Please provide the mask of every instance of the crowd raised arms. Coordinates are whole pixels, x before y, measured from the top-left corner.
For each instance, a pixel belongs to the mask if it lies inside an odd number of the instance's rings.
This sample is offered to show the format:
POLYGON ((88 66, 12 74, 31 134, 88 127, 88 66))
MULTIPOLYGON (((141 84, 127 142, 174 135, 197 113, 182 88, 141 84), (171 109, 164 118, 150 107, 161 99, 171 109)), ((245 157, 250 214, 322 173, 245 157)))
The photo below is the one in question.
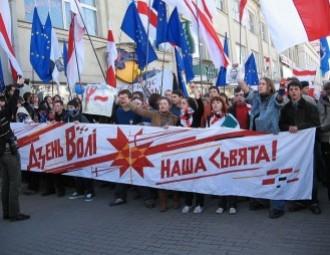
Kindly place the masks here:
MULTIPOLYGON (((3 175, 2 195, 7 197, 3 200, 3 217, 14 221, 29 219, 28 215, 22 214, 19 210, 18 200, 20 176, 19 155, 15 141, 15 137, 10 127, 9 122, 36 123, 62 122, 71 123, 105 123, 123 125, 141 125, 167 128, 171 126, 190 128, 215 128, 220 127, 251 130, 272 134, 276 134, 282 131, 289 131, 293 135, 301 130, 316 127, 317 131, 314 154, 315 165, 309 170, 314 172, 312 200, 287 202, 278 200, 272 201, 257 199, 249 199, 249 206, 252 211, 269 207, 269 218, 277 218, 283 216, 286 206, 292 211, 308 208, 315 214, 321 213, 317 195, 317 182, 320 181, 328 188, 330 200, 330 169, 329 165, 330 145, 330 82, 325 84, 319 99, 306 94, 306 83, 300 81, 293 77, 288 79, 276 90, 272 80, 265 77, 260 80, 258 87, 255 91, 243 81, 239 81, 232 96, 220 91, 218 87, 210 86, 205 94, 196 91, 189 97, 184 97, 181 91, 165 90, 164 96, 157 94, 151 94, 147 99, 142 92, 124 89, 118 92, 111 117, 83 114, 81 96, 74 97, 65 105, 60 95, 41 97, 29 91, 20 96, 20 89, 24 82, 23 78, 17 81, 17 85, 7 86, 5 93, 0 99, 0 120, 1 124, 0 135, 0 164, 3 175), (13 182, 8 175, 9 165, 11 169, 17 169, 13 182)), ((185 214, 191 212, 198 214, 204 212, 206 200, 203 194, 173 191, 157 190, 147 187, 132 187, 132 185, 116 183, 114 187, 114 198, 110 203, 111 207, 129 202, 127 193, 130 188, 143 200, 143 204, 148 208, 155 208, 158 200, 161 213, 167 211, 171 206, 185 214), (169 203, 169 198, 173 198, 173 203, 169 203)), ((40 192, 44 196, 56 193, 61 197, 65 196, 68 181, 75 186, 75 191, 67 198, 72 199, 82 198, 87 202, 93 201, 95 194, 94 186, 96 181, 83 178, 49 174, 43 174, 23 171, 23 179, 28 185, 24 193, 33 193, 40 192)), ((216 214, 227 212, 235 215, 239 210, 238 206, 241 199, 235 196, 218 196, 216 214)))

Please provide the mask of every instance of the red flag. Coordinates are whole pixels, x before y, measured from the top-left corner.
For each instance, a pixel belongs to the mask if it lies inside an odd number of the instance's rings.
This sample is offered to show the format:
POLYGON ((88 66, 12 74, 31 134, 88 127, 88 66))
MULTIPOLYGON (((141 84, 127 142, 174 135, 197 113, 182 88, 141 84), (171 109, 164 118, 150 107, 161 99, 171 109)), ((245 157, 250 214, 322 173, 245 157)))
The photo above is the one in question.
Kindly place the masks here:
POLYGON ((242 20, 242 19, 245 7, 247 3, 247 0, 240 0, 239 5, 239 20, 241 24, 242 20))
POLYGON ((116 46, 111 28, 109 28, 108 33, 107 52, 107 64, 108 64, 106 81, 109 85, 115 88, 116 86, 115 64, 115 60, 116 60, 118 55, 117 52, 116 46))

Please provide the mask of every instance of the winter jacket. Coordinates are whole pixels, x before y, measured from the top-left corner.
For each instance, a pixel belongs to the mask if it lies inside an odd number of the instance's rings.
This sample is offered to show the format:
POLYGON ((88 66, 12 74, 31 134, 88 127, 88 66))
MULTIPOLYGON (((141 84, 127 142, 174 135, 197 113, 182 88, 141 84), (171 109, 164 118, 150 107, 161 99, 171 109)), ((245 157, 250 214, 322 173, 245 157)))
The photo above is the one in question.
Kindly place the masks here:
POLYGON ((142 107, 138 107, 130 102, 129 106, 132 111, 139 115, 143 117, 148 118, 151 120, 151 126, 159 127, 168 126, 175 126, 178 122, 178 117, 173 114, 170 112, 165 113, 161 113, 157 111, 152 111, 143 109, 142 107))
POLYGON ((288 131, 290 126, 297 126, 299 130, 305 129, 313 127, 318 127, 320 124, 319 114, 316 106, 308 102, 302 97, 297 103, 296 107, 291 101, 282 108, 279 125, 281 131, 288 131))
POLYGON ((256 91, 250 91, 246 96, 246 102, 251 105, 250 124, 250 129, 254 130, 259 131, 276 134, 279 132, 279 127, 278 122, 279 124, 280 111, 284 104, 284 102, 279 102, 277 99, 277 93, 267 96, 262 96, 256 91))
POLYGON ((329 97, 325 96, 326 97, 320 97, 320 99, 317 106, 319 111, 321 127, 320 138, 321 142, 328 143, 330 143, 330 101, 329 97))

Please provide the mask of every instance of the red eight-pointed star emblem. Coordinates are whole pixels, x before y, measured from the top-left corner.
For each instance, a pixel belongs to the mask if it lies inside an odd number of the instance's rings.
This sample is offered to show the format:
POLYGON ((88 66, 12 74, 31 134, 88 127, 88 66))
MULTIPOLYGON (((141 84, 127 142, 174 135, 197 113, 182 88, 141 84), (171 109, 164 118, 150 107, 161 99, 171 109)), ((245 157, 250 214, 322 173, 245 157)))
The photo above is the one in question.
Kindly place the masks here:
POLYGON ((143 178, 145 173, 143 171, 145 167, 153 167, 154 165, 150 162, 146 156, 146 151, 148 150, 150 143, 148 143, 138 146, 130 144, 129 140, 119 127, 117 130, 117 137, 113 139, 107 139, 114 147, 118 151, 112 163, 112 166, 118 166, 120 170, 120 176, 124 175, 127 170, 131 167, 143 178))

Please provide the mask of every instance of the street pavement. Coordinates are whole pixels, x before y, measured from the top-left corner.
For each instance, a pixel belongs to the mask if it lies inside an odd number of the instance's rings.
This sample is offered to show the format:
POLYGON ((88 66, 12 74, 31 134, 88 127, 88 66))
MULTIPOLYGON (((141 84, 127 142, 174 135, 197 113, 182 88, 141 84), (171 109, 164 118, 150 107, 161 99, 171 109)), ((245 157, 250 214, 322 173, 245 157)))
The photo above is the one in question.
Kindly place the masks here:
POLYGON ((320 190, 321 206, 324 212, 320 215, 314 215, 308 210, 293 213, 287 212, 284 217, 275 220, 269 219, 266 210, 256 211, 249 211, 247 202, 239 203, 238 214, 232 216, 227 214, 219 215, 215 214, 217 200, 208 198, 206 210, 200 215, 189 214, 183 215, 180 210, 171 209, 167 212, 161 214, 157 208, 147 209, 142 204, 142 200, 133 200, 131 191, 128 204, 115 207, 109 207, 109 202, 112 198, 113 191, 97 185, 95 201, 87 202, 80 200, 70 200, 66 197, 59 198, 54 195, 43 197, 38 194, 29 196, 21 195, 21 211, 32 215, 30 220, 21 222, 10 222, 0 219, 0 255, 41 255, 75 254, 79 255, 92 254, 164 254, 168 255, 199 254, 226 254, 230 255, 243 254, 266 254, 283 255, 287 254, 330 255, 330 203, 323 188, 320 190))

